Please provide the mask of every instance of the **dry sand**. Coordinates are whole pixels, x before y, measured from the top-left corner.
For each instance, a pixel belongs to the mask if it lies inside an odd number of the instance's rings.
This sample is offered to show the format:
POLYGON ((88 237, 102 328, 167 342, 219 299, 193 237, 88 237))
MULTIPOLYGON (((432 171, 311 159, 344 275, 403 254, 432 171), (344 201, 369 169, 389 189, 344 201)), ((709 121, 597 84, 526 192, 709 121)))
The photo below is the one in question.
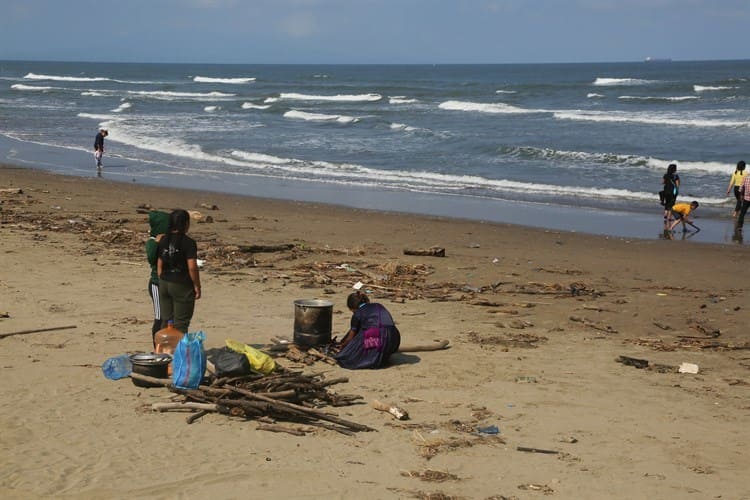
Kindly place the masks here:
POLYGON ((1 337, 0 496, 4 498, 521 498, 749 498, 750 352, 747 348, 747 247, 674 241, 631 241, 476 222, 361 211, 321 205, 255 199, 60 176, 20 168, 0 167, 0 189, 21 188, 24 193, 0 192, 0 313, 0 333, 74 325, 74 329, 1 337), (335 409, 340 416, 378 429, 350 437, 325 430, 303 437, 256 430, 257 423, 210 414, 189 426, 181 413, 151 413, 149 404, 170 400, 168 390, 136 388, 129 380, 109 381, 99 367, 106 358, 125 352, 150 350, 151 303, 146 290, 148 267, 141 249, 149 228, 140 207, 197 209, 215 221, 191 226, 205 264, 202 275, 204 297, 199 300, 191 329, 207 333, 206 347, 221 346, 226 338, 264 344, 274 335, 292 336, 295 298, 328 298, 334 301, 334 335, 345 332, 349 316, 344 303, 352 283, 362 278, 393 314, 408 345, 449 338, 452 348, 439 352, 396 355, 394 365, 378 371, 349 371, 319 363, 308 370, 351 379, 336 390, 403 406, 412 419, 401 423, 365 404, 335 409), (205 251, 219 244, 274 244, 295 243, 294 251, 235 256, 232 266, 205 251), (398 264, 430 273, 415 275, 396 299, 371 285, 398 264), (620 354, 674 367, 688 361, 701 367, 698 375, 636 368, 614 361, 620 354), (445 246, 446 258, 405 256, 404 248, 445 246), (500 428, 499 439, 465 432, 490 424, 500 428), (415 476, 429 470, 455 475, 453 479, 425 481, 415 476), (358 274, 332 268, 342 264, 369 271, 369 281, 358 274), (557 455, 520 452, 518 446, 555 450, 557 455), (326 284, 323 274, 338 277, 326 284))

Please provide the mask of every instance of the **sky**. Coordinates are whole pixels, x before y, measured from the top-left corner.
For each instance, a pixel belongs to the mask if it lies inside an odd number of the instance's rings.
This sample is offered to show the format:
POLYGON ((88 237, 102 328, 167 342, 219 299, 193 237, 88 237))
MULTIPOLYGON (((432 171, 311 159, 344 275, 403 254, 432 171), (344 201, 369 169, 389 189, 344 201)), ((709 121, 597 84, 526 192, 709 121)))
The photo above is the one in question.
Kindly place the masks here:
POLYGON ((721 60, 750 58, 750 0, 117 0, 0 0, 0 59, 114 62, 160 62, 298 64, 378 64, 598 62, 640 61, 647 57, 668 58, 675 60, 721 60))

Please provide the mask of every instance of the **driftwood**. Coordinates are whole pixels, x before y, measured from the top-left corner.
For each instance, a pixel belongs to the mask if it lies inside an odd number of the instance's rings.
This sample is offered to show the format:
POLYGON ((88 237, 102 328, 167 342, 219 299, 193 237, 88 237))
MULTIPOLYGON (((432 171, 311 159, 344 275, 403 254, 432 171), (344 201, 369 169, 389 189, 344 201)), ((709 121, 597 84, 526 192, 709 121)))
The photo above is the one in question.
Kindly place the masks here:
POLYGON ((647 368, 649 365, 649 361, 644 359, 639 359, 621 355, 614 361, 616 361, 625 365, 632 366, 639 369, 647 368))
POLYGON ((618 331, 609 325, 601 325, 582 317, 574 316, 570 316, 569 320, 576 322, 582 323, 583 325, 589 327, 593 329, 607 333, 618 333, 618 331))
POLYGON ((55 327, 36 329, 25 330, 13 332, 5 333, 0 333, 0 338, 3 338, 16 335, 21 335, 35 333, 54 331, 60 330, 71 329, 77 328, 77 325, 71 325, 69 326, 55 327))
POLYGON ((407 411, 397 406, 393 405, 389 405, 381 402, 377 400, 373 400, 371 405, 374 409, 388 413, 398 420, 409 420, 409 415, 407 411))
POLYGON ((441 257, 445 257, 445 248, 441 247, 432 247, 427 249, 404 249, 403 251, 404 255, 423 256, 441 257))
POLYGON ((446 349, 450 347, 450 340, 439 340, 441 341, 436 341, 431 344, 423 345, 412 345, 400 346, 397 352, 405 353, 406 352, 421 352, 442 350, 446 349))
POLYGON ((542 449, 538 448, 530 447, 517 446, 516 448, 518 452, 519 451, 532 453, 553 454, 558 454, 559 452, 554 450, 542 449))
POLYGON ((265 253, 285 251, 294 248, 294 244, 288 243, 290 244, 264 245, 239 245, 238 247, 241 252, 248 253, 265 253))
MULTIPOLYGON (((279 433, 280 432, 291 434, 297 436, 306 436, 306 431, 301 428, 295 427, 286 426, 278 424, 264 424, 262 423, 257 426, 257 430, 262 430, 279 433)), ((309 429, 307 432, 312 432, 309 429)))

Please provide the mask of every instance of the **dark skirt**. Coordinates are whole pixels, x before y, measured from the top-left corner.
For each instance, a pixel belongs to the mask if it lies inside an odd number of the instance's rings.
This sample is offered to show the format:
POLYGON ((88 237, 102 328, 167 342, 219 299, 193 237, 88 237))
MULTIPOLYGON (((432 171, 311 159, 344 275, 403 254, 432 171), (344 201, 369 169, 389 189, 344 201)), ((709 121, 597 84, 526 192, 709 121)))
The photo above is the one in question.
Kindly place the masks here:
POLYGON ((369 338, 366 343, 366 335, 367 331, 357 333, 347 345, 338 353, 334 357, 343 368, 352 369, 375 369, 386 365, 391 354, 397 351, 400 345, 400 333, 396 326, 382 326, 379 330, 379 342, 373 342, 374 339, 369 338))

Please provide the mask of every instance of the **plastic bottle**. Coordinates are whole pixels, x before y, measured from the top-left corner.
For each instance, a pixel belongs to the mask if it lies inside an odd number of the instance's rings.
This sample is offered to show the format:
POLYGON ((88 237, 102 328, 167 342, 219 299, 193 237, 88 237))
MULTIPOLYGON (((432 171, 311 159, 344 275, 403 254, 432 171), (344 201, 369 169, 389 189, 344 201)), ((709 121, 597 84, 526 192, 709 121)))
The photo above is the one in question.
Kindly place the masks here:
MULTIPOLYGON (((172 320, 169 320, 167 326, 156 332, 154 339, 156 353, 164 353, 174 355, 177 347, 184 334, 179 330, 175 328, 172 320)), ((168 367, 168 374, 172 374, 172 363, 170 363, 168 367)))
POLYGON ((102 370, 106 378, 113 380, 120 379, 129 376, 132 370, 132 363, 129 356, 126 354, 125 354, 107 359, 102 366, 102 370))

